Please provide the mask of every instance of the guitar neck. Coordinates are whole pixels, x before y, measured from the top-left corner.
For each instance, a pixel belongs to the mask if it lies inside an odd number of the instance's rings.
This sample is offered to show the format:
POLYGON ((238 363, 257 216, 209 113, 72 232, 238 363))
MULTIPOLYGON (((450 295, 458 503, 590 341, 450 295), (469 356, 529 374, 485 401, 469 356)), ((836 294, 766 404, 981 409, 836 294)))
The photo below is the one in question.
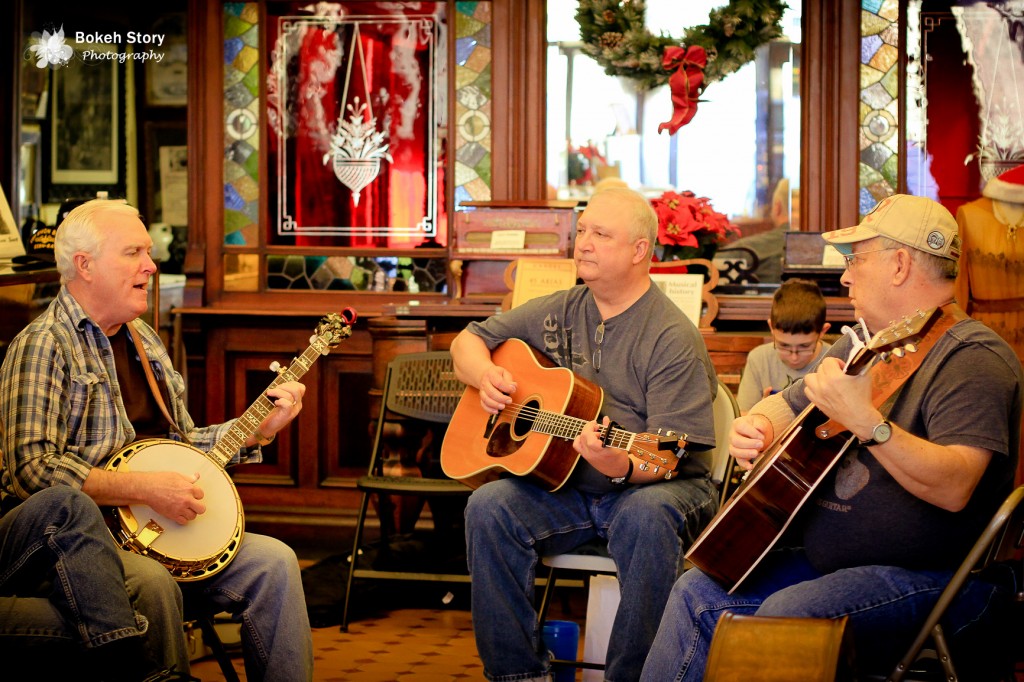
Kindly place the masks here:
MULTIPOLYGON (((535 419, 531 427, 531 431, 571 440, 575 439, 582 431, 587 421, 579 418, 544 410, 537 410, 535 419)), ((606 447, 610 447, 629 451, 631 445, 636 434, 619 428, 612 428, 606 447)), ((599 424, 599 433, 603 438, 608 428, 599 424)))
POLYGON ((256 432, 259 426, 275 407, 272 401, 265 392, 286 382, 299 380, 329 347, 323 337, 316 337, 311 340, 311 344, 299 357, 295 358, 290 366, 279 373, 277 377, 252 405, 237 419, 225 435, 221 437, 209 453, 222 467, 226 467, 235 453, 244 447, 246 440, 256 432))

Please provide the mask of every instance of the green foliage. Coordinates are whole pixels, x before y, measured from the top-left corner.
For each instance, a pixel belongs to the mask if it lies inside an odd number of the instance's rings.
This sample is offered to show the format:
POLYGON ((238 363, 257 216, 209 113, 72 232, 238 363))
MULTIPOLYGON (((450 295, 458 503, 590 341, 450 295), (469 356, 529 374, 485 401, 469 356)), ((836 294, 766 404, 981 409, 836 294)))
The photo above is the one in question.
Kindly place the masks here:
POLYGON ((639 90, 646 90, 665 84, 671 74, 662 68, 662 55, 666 47, 681 45, 685 47, 696 45, 704 48, 708 57, 704 85, 717 81, 734 72, 753 59, 757 48, 781 36, 780 22, 787 4, 779 0, 731 0, 727 5, 711 10, 707 24, 686 28, 682 40, 663 34, 656 36, 644 26, 645 2, 641 0, 579 0, 576 18, 579 25, 584 52, 595 59, 609 75, 627 77, 634 80, 639 90))

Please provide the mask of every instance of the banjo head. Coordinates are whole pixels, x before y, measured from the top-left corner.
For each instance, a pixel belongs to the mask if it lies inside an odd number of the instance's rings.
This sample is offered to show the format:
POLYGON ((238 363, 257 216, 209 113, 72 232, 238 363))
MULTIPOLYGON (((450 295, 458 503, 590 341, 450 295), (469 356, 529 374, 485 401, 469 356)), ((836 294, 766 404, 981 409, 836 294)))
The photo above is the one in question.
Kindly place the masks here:
POLYGON ((226 565, 235 552, 241 539, 243 524, 243 510, 237 491, 227 472, 200 450, 176 441, 164 439, 138 441, 116 455, 108 467, 118 471, 137 472, 175 471, 190 478, 199 473, 196 484, 205 492, 202 500, 207 510, 185 525, 181 525, 144 504, 136 504, 116 508, 116 514, 125 532, 133 536, 152 521, 163 530, 145 551, 134 547, 128 548, 152 555, 166 565, 180 579, 186 579, 193 570, 197 573, 192 579, 207 577, 226 565))

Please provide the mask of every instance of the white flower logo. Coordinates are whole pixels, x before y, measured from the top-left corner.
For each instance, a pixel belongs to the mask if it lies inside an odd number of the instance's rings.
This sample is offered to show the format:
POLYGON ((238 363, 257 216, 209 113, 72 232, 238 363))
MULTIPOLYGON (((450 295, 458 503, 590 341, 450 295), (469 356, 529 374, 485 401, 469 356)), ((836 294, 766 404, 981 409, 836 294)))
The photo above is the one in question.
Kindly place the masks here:
POLYGON ((73 50, 70 46, 65 44, 63 26, 59 30, 52 34, 44 30, 42 35, 36 32, 31 35, 37 42, 28 48, 35 54, 37 59, 36 64, 37 68, 45 68, 49 65, 66 65, 73 55, 73 50))

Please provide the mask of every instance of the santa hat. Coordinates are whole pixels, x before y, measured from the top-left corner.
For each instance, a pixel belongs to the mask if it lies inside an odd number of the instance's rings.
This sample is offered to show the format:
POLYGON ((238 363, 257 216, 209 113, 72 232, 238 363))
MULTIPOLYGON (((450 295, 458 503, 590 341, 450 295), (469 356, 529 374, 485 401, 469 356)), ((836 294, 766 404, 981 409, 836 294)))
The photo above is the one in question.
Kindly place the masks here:
POLYGON ((1024 204, 1024 164, 989 180, 983 190, 983 195, 988 198, 1006 202, 1024 204))

